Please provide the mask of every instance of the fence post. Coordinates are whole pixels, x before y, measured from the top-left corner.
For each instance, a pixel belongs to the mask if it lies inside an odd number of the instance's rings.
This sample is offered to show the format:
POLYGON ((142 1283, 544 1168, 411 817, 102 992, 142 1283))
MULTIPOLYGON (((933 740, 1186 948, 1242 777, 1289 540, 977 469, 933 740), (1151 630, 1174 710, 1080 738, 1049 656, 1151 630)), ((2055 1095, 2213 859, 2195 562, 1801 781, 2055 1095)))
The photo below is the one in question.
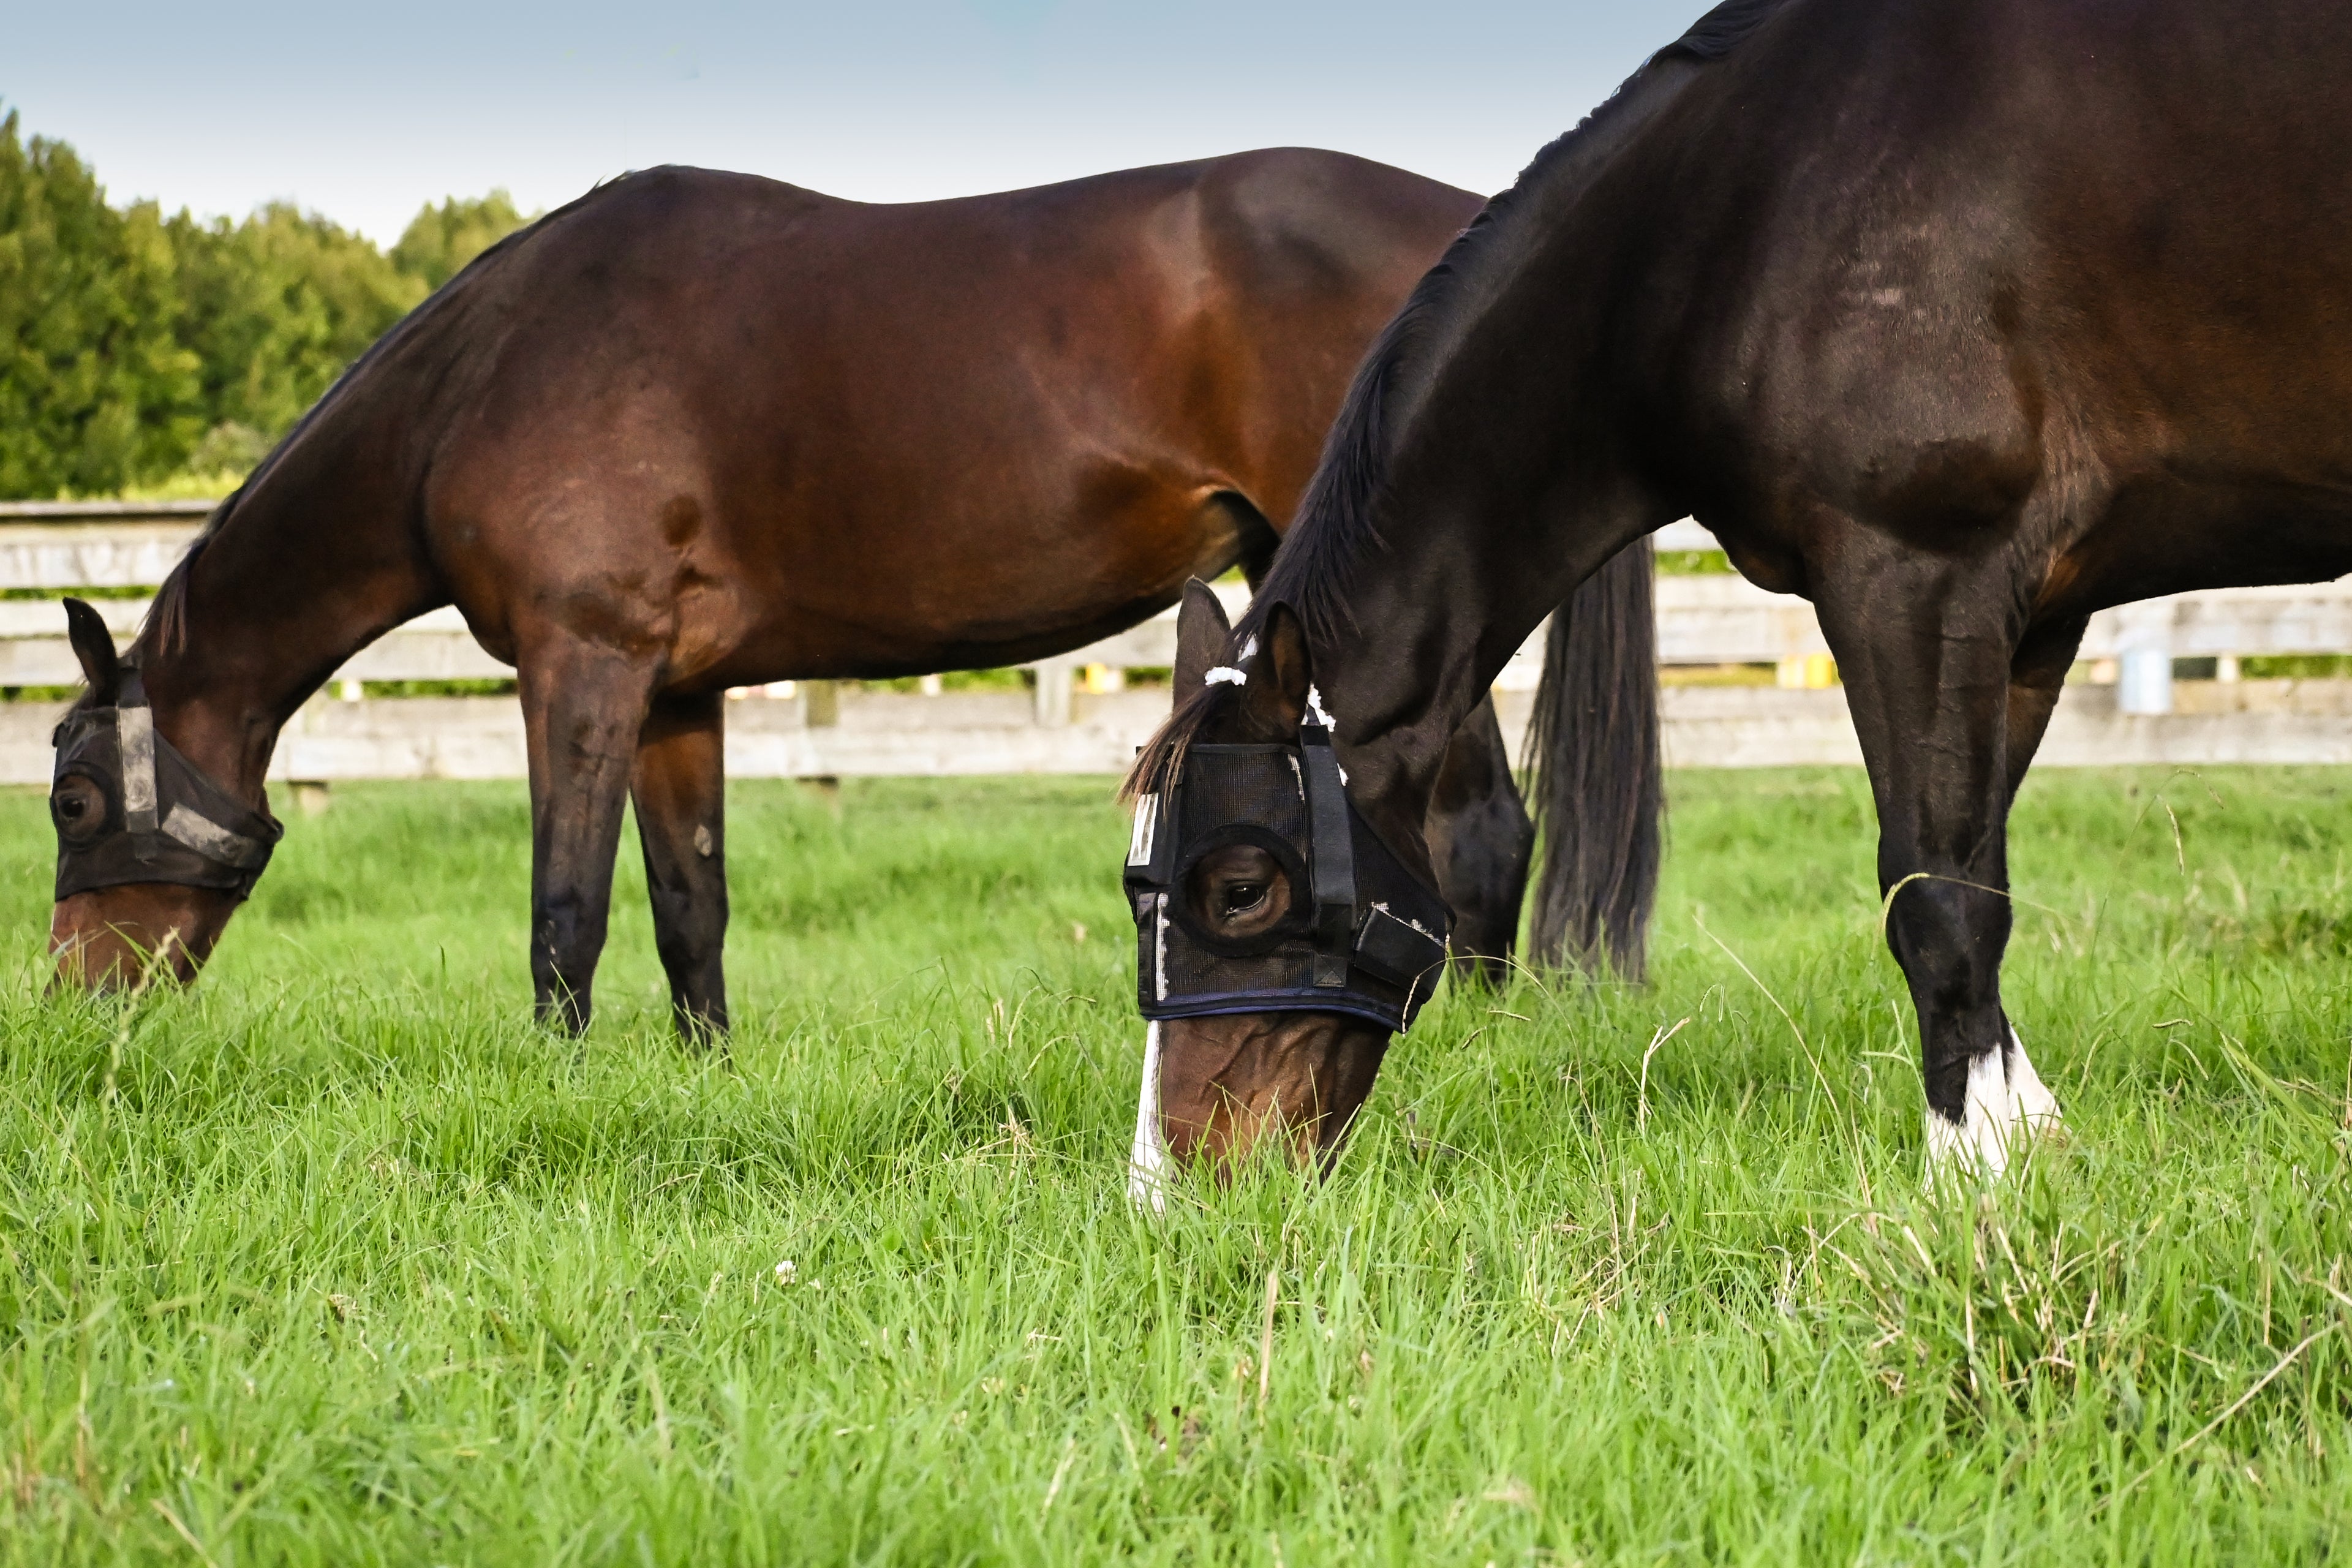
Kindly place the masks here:
POLYGON ((810 728, 838 726, 839 721, 839 689, 837 681, 824 679, 798 682, 799 693, 804 704, 804 724, 810 728))
POLYGON ((2119 624, 2116 647, 2120 666, 2117 690, 2117 711, 2127 714, 2161 715, 2174 711, 2172 668, 2174 605, 2160 599, 2126 605, 2117 612, 2119 624))
POLYGON ((1037 724, 1045 727, 1065 727, 1070 723, 1072 713, 1072 689, 1075 662, 1066 657, 1037 661, 1033 667, 1035 679, 1035 715, 1037 724))

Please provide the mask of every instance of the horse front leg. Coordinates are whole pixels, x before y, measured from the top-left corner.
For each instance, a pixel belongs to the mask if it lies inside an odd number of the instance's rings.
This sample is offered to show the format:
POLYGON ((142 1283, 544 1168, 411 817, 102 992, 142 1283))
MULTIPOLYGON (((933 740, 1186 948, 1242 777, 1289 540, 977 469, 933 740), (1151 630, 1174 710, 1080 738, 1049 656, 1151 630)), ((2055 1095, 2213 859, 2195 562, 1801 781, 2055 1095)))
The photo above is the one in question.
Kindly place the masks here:
POLYGON ((679 1036, 692 1045, 711 1044, 725 1035, 729 1024, 722 948, 729 915, 724 834, 723 696, 716 691, 693 697, 656 699, 646 717, 636 751, 630 786, 646 869, 657 951, 670 984, 674 1018, 679 1036))
POLYGON ((1500 985, 1508 974, 1536 835, 1513 779, 1508 754, 1490 696, 1475 708, 1449 744, 1425 819, 1427 840, 1442 895, 1454 915, 1453 965, 1459 977, 1500 985))
MULTIPOLYGON (((2005 816, 2043 739, 2088 624, 2085 616, 2031 628, 2012 658, 2007 700, 2005 816)), ((2009 1088, 2014 1099, 2015 1119, 2032 1131, 2053 1133, 2063 1131, 2063 1119, 2056 1100, 2039 1076, 2012 1022, 2005 1061, 2009 1088)))
POLYGON ((2019 694, 2016 588, 1995 566, 1897 556, 1850 571, 1819 595, 1822 623, 1840 664, 1880 815, 1879 887, 1887 904, 1886 938, 1910 987, 1920 1028, 1929 1173, 2003 1169, 2027 1136, 2055 1122, 2056 1109, 2011 1026, 2000 1002, 2000 969, 2012 921, 2006 864, 2006 817, 2015 784, 2055 702, 2054 687, 2033 664, 2019 694), (2011 743, 2021 742, 2026 755, 2011 760, 2011 743))
POLYGON ((541 1023, 576 1036, 585 1031, 592 1016, 592 979, 606 937, 614 866, 623 807, 650 700, 656 670, 649 659, 565 636, 526 649, 518 671, 524 712, 533 822, 531 960, 537 1016, 541 1023))
POLYGON ((2012 802, 2047 730, 2088 624, 2087 616, 2030 629, 2012 659, 2008 699, 2007 759, 2007 798, 2012 802))

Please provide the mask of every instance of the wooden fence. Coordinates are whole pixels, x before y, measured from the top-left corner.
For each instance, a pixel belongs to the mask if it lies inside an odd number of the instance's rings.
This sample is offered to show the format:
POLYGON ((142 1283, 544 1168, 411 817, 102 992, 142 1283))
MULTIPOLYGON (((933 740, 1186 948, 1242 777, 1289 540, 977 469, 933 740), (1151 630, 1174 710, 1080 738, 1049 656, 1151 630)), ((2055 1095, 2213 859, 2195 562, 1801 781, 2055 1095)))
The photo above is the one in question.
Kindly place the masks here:
MULTIPOLYGON (((2189 594, 2095 616, 2082 653, 2085 680, 2069 688, 2042 755, 2045 763, 2352 762, 2352 680, 2239 680, 2240 659, 2255 655, 2352 653, 2352 578, 2341 584, 2189 594), (2218 679, 2174 683, 2175 659, 2213 658, 2218 679)), ((1165 688, 1126 689, 1125 670, 1167 667, 1174 656, 1172 612, 1090 647, 1030 665, 1030 690, 905 693, 802 682, 743 692, 729 708, 728 768, 740 777, 1118 771, 1167 710, 1165 688)), ((1659 578, 1659 658, 1667 667, 1772 666, 1775 685, 1669 684, 1665 695, 1665 744, 1672 763, 1735 766, 1860 761, 1850 723, 1811 606, 1724 574, 1659 578)), ((478 647, 454 609, 412 620, 356 656, 287 729, 271 770, 281 780, 520 776, 525 769, 521 725, 511 698, 363 698, 363 682, 504 679, 513 673, 478 647)), ((209 503, 0 504, 0 587, 57 591, 153 585, 187 546, 209 503)), ((65 687, 79 679, 53 599, 0 600, 0 687, 65 687)), ((0 703, 0 783, 46 783, 55 702, 0 703)), ((1540 635, 1506 668, 1496 686, 1507 729, 1516 745, 1540 668, 1540 635)), ((146 611, 144 599, 115 598, 96 605, 118 635, 128 637, 146 611)), ((1662 549, 1712 550, 1713 538, 1687 521, 1660 534, 1662 549)))

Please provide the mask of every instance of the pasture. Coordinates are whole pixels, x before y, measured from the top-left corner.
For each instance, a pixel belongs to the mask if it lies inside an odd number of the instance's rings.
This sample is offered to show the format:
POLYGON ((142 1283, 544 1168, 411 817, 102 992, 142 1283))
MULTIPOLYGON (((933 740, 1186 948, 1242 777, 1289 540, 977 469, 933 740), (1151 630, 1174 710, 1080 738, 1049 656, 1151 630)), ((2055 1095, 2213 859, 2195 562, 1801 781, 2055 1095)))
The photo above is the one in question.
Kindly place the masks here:
POLYGON ((2345 1210, 2352 995, 2352 777, 2334 769, 2045 773, 2029 783, 2011 831, 2021 905, 2005 994, 2074 1133, 1988 1197, 1923 1194, 1916 1033, 1870 889, 1869 797, 1858 771, 1675 774, 1654 984, 1638 991, 1524 981, 1501 996, 1450 991, 1397 1047, 1335 1180, 1274 1173, 1182 1189, 1163 1222, 1139 1218, 1120 1192, 1142 1043, 1115 868, 1125 824, 1099 780, 850 783, 837 805, 787 782, 731 786, 733 1053, 702 1059, 673 1044, 630 836, 594 1029, 577 1047, 528 1025, 528 814, 521 784, 339 786, 325 817, 299 819, 201 987, 127 1007, 37 999, 53 844, 39 793, 0 795, 0 906, 13 965, 0 1008, 0 1563, 1901 1563, 2314 1561, 2352 1527, 2352 1234, 2345 1210))

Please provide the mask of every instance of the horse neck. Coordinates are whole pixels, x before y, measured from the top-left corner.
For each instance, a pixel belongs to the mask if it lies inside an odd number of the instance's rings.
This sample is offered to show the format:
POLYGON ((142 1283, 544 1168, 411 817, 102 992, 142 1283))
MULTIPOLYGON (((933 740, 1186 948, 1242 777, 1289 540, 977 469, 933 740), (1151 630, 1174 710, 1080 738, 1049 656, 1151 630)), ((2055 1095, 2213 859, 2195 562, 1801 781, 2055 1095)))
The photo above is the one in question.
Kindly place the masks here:
POLYGON ((1306 605, 1311 661, 1360 805, 1395 844, 1415 840, 1448 742, 1529 633, 1614 555, 1677 513, 1646 479, 1626 440, 1626 401, 1647 372, 1619 361, 1644 261, 1624 204, 1643 199, 1639 182, 1619 178, 1628 149, 1703 73, 1692 60, 1659 58, 1645 67, 1583 124, 1538 154, 1514 189, 1496 200, 1425 282, 1389 335, 1398 347, 1380 407, 1367 411, 1353 395, 1324 459, 1329 474, 1351 416, 1368 416, 1381 436, 1368 465, 1377 471, 1354 526, 1308 510, 1260 595, 1306 605))
POLYGON ((1344 763, 1363 783, 1352 792, 1365 814, 1396 842, 1411 842, 1424 818, 1447 747, 1513 655, 1548 616, 1622 550, 1667 520, 1670 510, 1596 442, 1582 453, 1571 436, 1547 455, 1566 459, 1546 483, 1513 486, 1479 460, 1457 459, 1422 478, 1384 510, 1386 544, 1363 559, 1348 580, 1345 613, 1309 632, 1310 663, 1344 763))
POLYGON ((1349 545, 1318 552, 1310 539, 1294 538, 1262 596, 1307 604, 1310 661, 1347 767, 1365 783, 1354 793, 1366 815, 1402 841, 1418 833, 1448 743, 1528 636, 1615 554, 1677 513, 1643 474, 1626 439, 1623 401, 1631 378, 1613 359, 1628 302, 1610 280, 1620 269, 1606 239, 1543 247, 1432 335, 1435 343, 1419 363, 1403 363, 1378 489, 1349 545))
POLYGON ((247 799, 257 800, 276 737, 289 717, 357 650, 395 626, 444 602, 409 517, 409 490, 386 464, 304 449, 320 444, 299 438, 295 449, 277 455, 205 537, 183 570, 176 616, 153 616, 137 647, 158 727, 191 760, 247 799))

